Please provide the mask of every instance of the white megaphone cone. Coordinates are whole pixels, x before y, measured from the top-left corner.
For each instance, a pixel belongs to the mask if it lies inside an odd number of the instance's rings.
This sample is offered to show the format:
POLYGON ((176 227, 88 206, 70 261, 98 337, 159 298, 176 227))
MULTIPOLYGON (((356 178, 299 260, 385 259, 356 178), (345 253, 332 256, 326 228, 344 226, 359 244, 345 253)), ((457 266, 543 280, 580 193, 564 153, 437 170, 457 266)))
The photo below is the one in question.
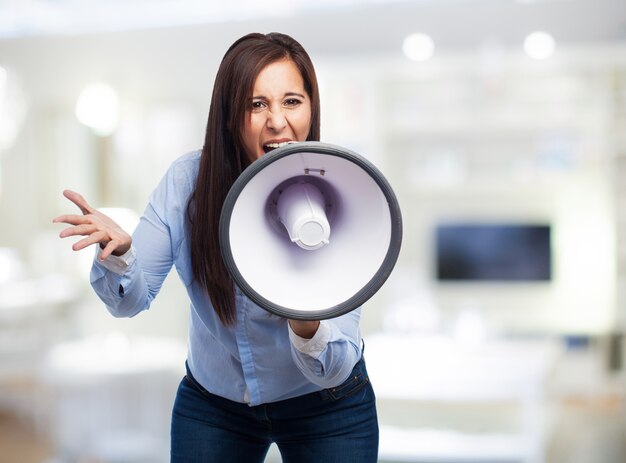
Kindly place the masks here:
POLYGON ((355 153, 337 146, 316 142, 300 142, 279 148, 254 161, 235 181, 224 203, 220 223, 220 244, 225 264, 236 285, 258 305, 279 316, 303 320, 316 320, 335 317, 355 309, 374 295, 390 275, 399 254, 402 236, 402 221, 399 206, 393 191, 384 177, 370 162, 355 153))

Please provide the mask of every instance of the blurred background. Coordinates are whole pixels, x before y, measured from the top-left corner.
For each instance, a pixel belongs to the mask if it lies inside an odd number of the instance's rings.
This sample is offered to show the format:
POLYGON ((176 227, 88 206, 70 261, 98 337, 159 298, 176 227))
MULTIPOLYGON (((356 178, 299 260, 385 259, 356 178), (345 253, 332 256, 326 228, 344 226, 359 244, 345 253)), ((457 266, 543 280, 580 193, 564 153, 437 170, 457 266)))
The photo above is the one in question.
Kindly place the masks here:
MULTIPOLYGON (((184 370, 188 301, 174 271, 150 310, 132 319, 113 319, 89 288, 88 276, 93 250, 72 253, 70 241, 57 239, 61 227, 51 223, 52 217, 74 210, 61 193, 64 188, 76 189, 131 230, 167 166, 179 156, 202 145, 213 80, 222 55, 234 40, 249 32, 285 31, 303 44, 316 64, 322 95, 322 141, 345 146, 372 160, 388 178, 400 200, 404 218, 404 242, 398 264, 384 287, 362 310, 368 365, 377 394, 381 429, 380 462, 444 462, 622 463, 626 460, 626 385, 623 336, 626 329, 626 2, 622 0, 322 0, 201 2, 197 0, 0 0, 0 463, 168 462, 169 416, 175 390, 184 370)), ((273 447, 266 461, 281 461, 273 447)))

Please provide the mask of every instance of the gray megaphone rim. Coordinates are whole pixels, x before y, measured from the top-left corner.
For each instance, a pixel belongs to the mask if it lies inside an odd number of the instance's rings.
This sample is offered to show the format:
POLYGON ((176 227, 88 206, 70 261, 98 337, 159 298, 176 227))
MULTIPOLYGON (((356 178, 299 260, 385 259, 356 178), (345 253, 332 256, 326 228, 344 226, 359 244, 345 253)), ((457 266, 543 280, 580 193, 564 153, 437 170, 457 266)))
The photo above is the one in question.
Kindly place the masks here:
POLYGON ((276 149, 260 157, 247 167, 234 182, 225 199, 221 212, 219 228, 219 240, 223 260, 236 285, 257 305, 274 314, 286 318, 301 320, 318 320, 334 318, 349 312, 359 307, 373 296, 387 280, 397 261, 401 247, 402 235, 402 219, 398 201, 389 183, 377 167, 360 155, 340 146, 320 142, 310 141, 293 143, 276 149), (230 223, 232 212, 240 194, 249 182, 253 178, 269 165, 285 157, 299 152, 316 153, 340 157, 350 161, 365 171, 376 183, 386 198, 389 207, 391 227, 390 243, 384 259, 375 275, 358 292, 348 299, 328 308, 303 312, 287 308, 264 298, 248 284, 235 263, 230 244, 230 223))

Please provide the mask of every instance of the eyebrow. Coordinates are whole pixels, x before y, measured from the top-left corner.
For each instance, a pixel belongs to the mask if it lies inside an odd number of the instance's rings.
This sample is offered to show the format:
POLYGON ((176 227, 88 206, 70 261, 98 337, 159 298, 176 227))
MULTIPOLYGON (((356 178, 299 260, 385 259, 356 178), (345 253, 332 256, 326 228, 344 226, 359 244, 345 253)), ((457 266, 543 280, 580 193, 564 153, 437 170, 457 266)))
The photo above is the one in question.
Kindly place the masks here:
MULTIPOLYGON (((286 97, 291 97, 296 96, 301 98, 305 98, 307 97, 303 94, 296 92, 288 92, 284 94, 283 98, 286 97)), ((267 99, 267 97, 263 95, 252 96, 253 99, 267 99)))

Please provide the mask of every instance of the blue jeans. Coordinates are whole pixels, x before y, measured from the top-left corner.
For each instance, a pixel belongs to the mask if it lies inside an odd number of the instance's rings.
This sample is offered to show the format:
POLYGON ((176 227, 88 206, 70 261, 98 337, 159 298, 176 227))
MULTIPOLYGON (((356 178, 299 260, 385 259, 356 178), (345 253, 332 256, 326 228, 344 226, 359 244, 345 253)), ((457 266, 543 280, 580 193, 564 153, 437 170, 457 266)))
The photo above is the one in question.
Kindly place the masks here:
POLYGON ((378 427, 374 393, 369 380, 363 358, 356 365, 348 380, 339 386, 294 398, 251 407, 246 404, 234 402, 210 393, 197 383, 189 371, 180 383, 173 410, 171 434, 171 463, 203 463, 207 462, 226 463, 248 463, 263 462, 271 443, 275 442, 280 452, 284 463, 373 463, 377 461, 378 445, 378 427))

